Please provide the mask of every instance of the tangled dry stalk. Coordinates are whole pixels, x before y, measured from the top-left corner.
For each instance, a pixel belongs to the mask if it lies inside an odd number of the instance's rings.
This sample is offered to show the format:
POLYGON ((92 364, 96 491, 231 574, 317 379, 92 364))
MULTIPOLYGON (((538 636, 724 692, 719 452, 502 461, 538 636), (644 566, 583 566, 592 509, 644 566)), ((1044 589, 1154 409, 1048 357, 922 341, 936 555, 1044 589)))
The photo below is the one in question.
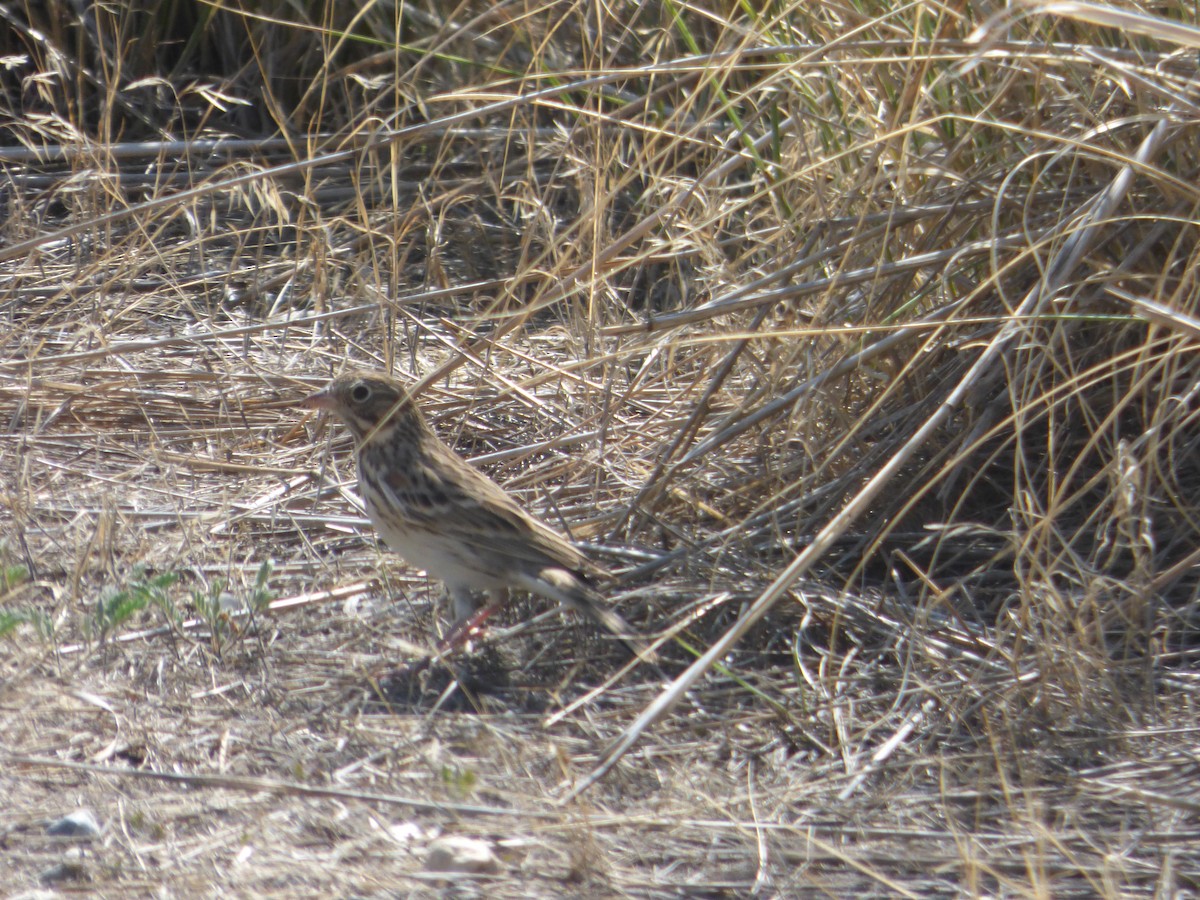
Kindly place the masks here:
POLYGON ((418 895, 445 887, 424 856, 440 834, 481 837, 497 855, 484 889, 497 895, 1168 895, 1200 884, 1192 799, 1198 563, 1196 196, 1195 86, 1185 30, 1136 15, 1118 31, 1085 5, 986 23, 983 8, 731 7, 527 4, 337 6, 302 24, 293 9, 224 8, 203 21, 181 0, 160 20, 136 3, 75 19, 66 5, 1 13, 6 123, 0 310, 0 537, 4 871, 18 892, 71 880, 101 892, 418 895), (348 440, 293 404, 349 362, 403 373, 448 441, 616 573, 606 591, 628 619, 662 638, 663 667, 628 666, 613 643, 535 602, 519 603, 479 655, 396 686, 396 666, 423 656, 446 621, 435 586, 376 547, 356 500, 348 440), (73 850, 42 827, 79 805, 95 811, 105 834, 73 850), (601 780, 587 781, 612 746, 630 749, 601 780))

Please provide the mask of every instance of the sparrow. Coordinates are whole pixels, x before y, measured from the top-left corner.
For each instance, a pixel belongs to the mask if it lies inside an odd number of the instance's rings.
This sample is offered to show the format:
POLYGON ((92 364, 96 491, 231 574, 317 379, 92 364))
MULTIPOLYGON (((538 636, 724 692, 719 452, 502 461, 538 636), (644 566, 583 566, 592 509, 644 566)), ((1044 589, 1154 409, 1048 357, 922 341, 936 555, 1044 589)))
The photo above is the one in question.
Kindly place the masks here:
POLYGON ((578 611, 619 637, 639 657, 650 662, 656 657, 621 616, 611 609, 593 586, 592 578, 603 573, 581 551, 554 530, 528 513, 501 487, 462 458, 438 436, 401 382, 385 374, 353 371, 337 376, 325 389, 302 400, 303 405, 335 414, 354 435, 359 490, 369 517, 385 544, 409 563, 444 583, 453 602, 458 632, 467 621, 476 625, 505 602, 511 589, 524 590, 578 611), (480 612, 478 594, 487 595, 490 603, 480 612))

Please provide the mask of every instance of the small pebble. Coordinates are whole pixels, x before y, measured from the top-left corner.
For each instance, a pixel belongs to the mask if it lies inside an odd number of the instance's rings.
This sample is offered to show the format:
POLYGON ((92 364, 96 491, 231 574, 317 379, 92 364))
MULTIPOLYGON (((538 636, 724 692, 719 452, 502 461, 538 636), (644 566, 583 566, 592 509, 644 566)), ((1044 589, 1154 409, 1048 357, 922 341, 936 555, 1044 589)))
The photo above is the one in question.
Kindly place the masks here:
POLYGON ((62 818, 49 824, 46 828, 46 835, 91 839, 101 835, 102 829, 91 811, 85 808, 81 808, 62 818))
POLYGON ((70 881, 77 882, 89 881, 90 877, 80 851, 76 848, 72 848, 64 857, 62 861, 40 872, 37 879, 43 884, 51 884, 70 881))
POLYGON ((426 870, 432 872, 466 874, 494 874, 500 872, 500 863, 488 841, 461 836, 445 836, 432 841, 429 846, 425 864, 426 870))
POLYGON ((50 884, 68 881, 74 881, 78 882, 89 880, 84 865, 79 862, 63 862, 54 865, 41 872, 38 877, 40 882, 44 884, 50 884))
POLYGON ((223 613, 232 614, 239 614, 245 612, 248 608, 244 598, 237 596, 230 592, 226 591, 220 594, 218 599, 219 607, 223 613))

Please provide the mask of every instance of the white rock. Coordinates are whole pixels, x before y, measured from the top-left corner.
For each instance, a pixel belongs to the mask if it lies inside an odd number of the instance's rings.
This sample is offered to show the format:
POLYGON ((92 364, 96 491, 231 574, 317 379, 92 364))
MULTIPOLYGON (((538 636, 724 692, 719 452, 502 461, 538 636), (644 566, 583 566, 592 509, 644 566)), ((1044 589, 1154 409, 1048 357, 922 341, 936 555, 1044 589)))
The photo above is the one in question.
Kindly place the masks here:
POLYGON ((102 830, 94 815, 89 809, 81 808, 46 826, 46 834, 52 836, 83 838, 89 839, 99 836, 102 830))
POLYGON ((426 870, 432 872, 467 874, 494 874, 500 872, 500 863, 488 841, 468 837, 451 835, 439 838, 429 844, 425 865, 426 870))

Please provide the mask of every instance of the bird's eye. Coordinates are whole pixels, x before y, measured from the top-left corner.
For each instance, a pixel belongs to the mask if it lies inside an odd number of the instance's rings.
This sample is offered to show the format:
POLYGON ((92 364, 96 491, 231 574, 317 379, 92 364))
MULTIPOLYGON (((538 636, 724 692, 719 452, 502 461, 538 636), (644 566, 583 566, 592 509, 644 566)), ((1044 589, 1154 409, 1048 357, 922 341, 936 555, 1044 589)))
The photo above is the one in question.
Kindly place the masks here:
POLYGON ((367 401, 371 394, 371 389, 365 384, 361 383, 354 386, 351 391, 351 397, 353 401, 360 404, 367 401))

